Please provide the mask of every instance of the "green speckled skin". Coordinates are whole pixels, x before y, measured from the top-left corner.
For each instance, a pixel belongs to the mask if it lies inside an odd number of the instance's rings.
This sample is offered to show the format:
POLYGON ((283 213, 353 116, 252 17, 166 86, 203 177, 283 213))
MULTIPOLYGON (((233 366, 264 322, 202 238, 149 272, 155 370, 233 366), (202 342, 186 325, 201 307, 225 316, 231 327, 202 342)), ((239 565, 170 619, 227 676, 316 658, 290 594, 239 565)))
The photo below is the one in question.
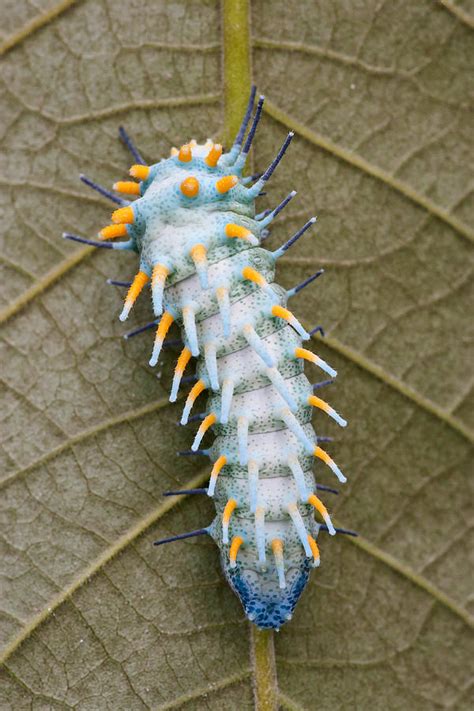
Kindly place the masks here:
MULTIPOLYGON (((286 305, 287 292, 274 283, 276 257, 271 252, 240 239, 226 237, 225 226, 231 222, 245 227, 260 241, 263 233, 262 219, 255 219, 255 188, 247 189, 233 163, 236 155, 224 154, 214 169, 204 162, 212 144, 192 146, 192 160, 183 163, 177 155, 151 166, 148 178, 140 184, 141 195, 132 205, 135 221, 126 228, 140 259, 140 269, 150 276, 156 264, 165 265, 169 271, 163 298, 163 308, 180 321, 183 306, 191 306, 195 315, 199 351, 196 372, 208 389, 206 413, 215 413, 217 420, 213 427, 215 438, 207 453, 213 463, 223 454, 228 460, 218 476, 214 497, 216 516, 208 530, 220 549, 224 573, 240 598, 248 617, 260 627, 278 628, 289 619, 309 576, 310 568, 320 562, 308 556, 287 507, 295 502, 307 532, 317 539, 321 525, 315 522, 313 507, 301 498, 301 490, 289 465, 289 456, 297 457, 308 494, 317 491, 313 471, 317 437, 311 425, 312 408, 307 401, 313 390, 303 371, 303 359, 295 357, 295 349, 302 346, 301 336, 283 319, 271 313, 272 305, 286 305), (249 343, 242 330, 251 323, 296 405, 292 414, 301 427, 301 437, 289 430, 281 414, 289 406, 269 378, 268 365, 249 343), (265 560, 258 551, 255 512, 251 509, 249 491, 249 462, 258 467, 257 507, 264 510, 265 560), (222 515, 228 499, 235 499, 237 506, 230 519, 229 542, 237 535, 243 539, 234 567, 229 562, 229 544, 223 542, 222 515), (207 250, 208 288, 202 288, 190 252, 195 244, 203 244, 207 250), (231 326, 229 335, 225 334, 216 292, 220 286, 228 289, 231 305, 231 326), (203 352, 205 343, 216 348, 219 387, 213 391, 203 352), (220 423, 222 384, 226 380, 232 380, 234 388, 229 417, 226 423, 220 423), (273 538, 283 541, 285 587, 280 585, 271 544, 273 538), (264 288, 243 277, 242 269, 250 265, 262 275, 271 288, 264 288), (197 197, 186 197, 180 189, 182 181, 191 176, 200 181, 197 197), (216 190, 216 181, 227 175, 237 175, 239 183, 224 194, 216 190), (248 437, 243 451, 238 449, 238 423, 243 417, 248 424, 248 437)), ((188 345, 188 334, 183 328, 183 342, 188 345)))

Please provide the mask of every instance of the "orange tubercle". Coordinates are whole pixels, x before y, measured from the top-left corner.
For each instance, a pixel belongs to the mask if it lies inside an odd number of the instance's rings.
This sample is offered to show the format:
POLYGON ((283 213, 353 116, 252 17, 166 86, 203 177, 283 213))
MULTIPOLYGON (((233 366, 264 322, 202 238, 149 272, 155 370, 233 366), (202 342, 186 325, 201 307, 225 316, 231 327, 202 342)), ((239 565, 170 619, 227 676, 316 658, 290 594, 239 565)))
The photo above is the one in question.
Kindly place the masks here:
POLYGON ((222 145, 218 144, 214 144, 205 159, 206 164, 210 167, 213 168, 217 166, 218 161, 222 154, 222 145))
POLYGON ((149 176, 150 168, 147 166, 140 164, 132 165, 129 171, 130 176, 138 179, 142 181, 146 180, 149 176))
POLYGON ((164 265, 159 263, 154 266, 152 274, 152 285, 160 282, 164 282, 169 273, 169 269, 164 265))
POLYGON ((178 154, 178 158, 180 162, 186 163, 191 161, 192 159, 192 151, 190 145, 186 144, 182 146, 181 147, 178 154))
POLYGON ((308 542, 315 561, 319 559, 320 557, 319 549, 317 544, 315 540, 312 536, 308 534, 308 542))
POLYGON ((113 184, 113 189, 119 192, 128 194, 133 195, 140 195, 140 188, 139 184, 132 181, 120 181, 113 184))
POLYGON ((125 224, 113 224, 105 227, 99 232, 99 237, 104 240, 113 238, 126 236, 128 235, 127 228, 125 224))
POLYGON ((271 541, 271 544, 272 550, 275 556, 279 555, 279 556, 283 555, 283 543, 281 539, 276 538, 271 541))
POLYGON ((328 453, 318 446, 314 449, 313 455, 322 460, 323 462, 327 464, 332 463, 332 460, 328 453))
POLYGON ((241 536, 235 536, 232 540, 229 553, 229 558, 231 567, 234 567, 236 562, 237 554, 240 548, 244 541, 241 536))
POLYGON ((135 276, 127 294, 122 312, 120 316, 120 320, 125 321, 132 307, 145 285, 149 281, 149 277, 144 271, 139 271, 135 276))
POLYGON ((328 514, 327 513, 327 509, 322 502, 315 494, 311 494, 308 498, 307 502, 313 506, 323 517, 328 514))
POLYGON ((205 417, 200 426, 198 431, 204 435, 211 426, 216 423, 217 419, 216 415, 213 412, 205 417))
POLYGON ((116 210, 112 213, 112 221, 116 224, 132 224, 134 221, 134 214, 133 209, 129 206, 123 207, 116 210))
POLYGON ((219 193, 224 194, 226 193, 238 184, 239 180, 236 175, 231 175, 229 176, 225 176, 217 180, 215 187, 219 193))
POLYGON ((295 357, 304 359, 310 362, 315 363, 316 361, 316 356, 312 352, 307 349, 302 348, 298 346, 295 350, 295 357))
POLYGON ((155 341, 163 341, 166 335, 174 320, 173 314, 165 311, 161 317, 156 333, 155 341))
POLYGON ((264 287, 267 283, 265 279, 262 274, 261 274, 250 266, 245 266, 242 271, 242 276, 247 279, 255 283, 259 286, 264 287))
POLYGON ((312 395, 308 397, 308 404, 312 406, 322 410, 326 412, 330 409, 331 409, 329 405, 324 401, 320 398, 317 397, 313 395, 312 395))
POLYGON ((235 499, 231 498, 227 502, 223 512, 223 516, 222 518, 223 524, 228 524, 230 520, 231 516, 233 512, 236 508, 237 507, 237 503, 235 499))
POLYGON ((206 388, 205 383, 201 380, 199 380, 192 388, 190 392, 189 391, 188 399, 190 402, 194 402, 197 398, 204 390, 206 388))
POLYGON ((289 310, 285 308, 280 305, 274 305, 271 311, 273 316, 279 317, 283 319, 288 321, 292 318, 292 314, 289 310))
POLYGON ((228 238, 234 238, 247 239, 251 232, 250 230, 245 227, 238 225, 234 223, 228 223, 225 228, 225 233, 228 238))
POLYGON ((185 347, 178 358, 177 363, 175 368, 175 372, 182 375, 192 355, 190 350, 186 347, 185 347))
POLYGON ((190 251, 190 255, 193 260, 198 263, 203 262, 206 258, 207 251, 205 246, 201 242, 192 247, 190 251))
POLYGON ((199 181, 193 177, 189 177, 182 181, 180 187, 181 191, 185 196, 189 198, 193 198, 197 196, 199 192, 199 181))
POLYGON ((132 298, 135 300, 145 285, 149 281, 149 277, 144 271, 139 271, 134 278, 132 285, 131 285, 128 293, 127 298, 132 298))

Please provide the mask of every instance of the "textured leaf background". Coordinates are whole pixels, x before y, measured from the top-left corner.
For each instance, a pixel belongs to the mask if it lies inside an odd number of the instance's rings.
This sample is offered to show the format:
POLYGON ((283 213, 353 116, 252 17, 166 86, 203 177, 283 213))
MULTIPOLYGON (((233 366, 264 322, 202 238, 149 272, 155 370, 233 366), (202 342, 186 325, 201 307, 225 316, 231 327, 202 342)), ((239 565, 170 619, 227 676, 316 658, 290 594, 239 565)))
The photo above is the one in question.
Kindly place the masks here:
MULTIPOLYGON (((471 2, 310 0, 238 1, 157 0, 2 0, 1 225, 4 236, 3 334, 1 643, 5 646, 0 709, 18 710, 253 709, 417 709, 471 709, 473 646, 468 552, 472 550, 469 461, 473 414, 469 352, 472 304, 472 186, 467 160, 473 144, 468 102, 472 91, 472 36, 474 8, 471 2), (313 346, 341 372, 330 399, 351 423, 330 449, 350 480, 331 508, 339 523, 359 530, 361 538, 323 542, 322 561, 290 624, 273 636, 251 632, 237 601, 222 579, 213 542, 201 539, 157 550, 150 543, 159 536, 207 525, 213 513, 208 501, 162 499, 161 491, 203 481, 207 471, 174 453, 189 446, 191 431, 175 426, 180 407, 166 403, 174 354, 166 353, 157 376, 147 365, 151 336, 124 342, 117 317, 123 293, 105 284, 106 277, 129 278, 135 268, 134 258, 90 250, 59 239, 64 229, 92 237, 108 220, 110 205, 78 183, 79 170, 108 185, 125 175, 131 159, 117 139, 117 126, 124 123, 149 161, 168 154, 169 146, 192 138, 229 137, 247 94, 251 59, 253 76, 269 101, 256 144, 254 167, 265 167, 290 126, 298 134, 261 205, 273 206, 293 187, 300 192, 274 230, 271 243, 276 246, 314 212, 319 226, 280 265, 279 280, 289 287, 322 265, 327 273, 293 305, 307 325, 323 324, 328 335, 313 346)), ((134 313, 131 326, 147 321, 151 306, 144 298, 134 313)), ((325 422, 326 434, 339 434, 325 422)))

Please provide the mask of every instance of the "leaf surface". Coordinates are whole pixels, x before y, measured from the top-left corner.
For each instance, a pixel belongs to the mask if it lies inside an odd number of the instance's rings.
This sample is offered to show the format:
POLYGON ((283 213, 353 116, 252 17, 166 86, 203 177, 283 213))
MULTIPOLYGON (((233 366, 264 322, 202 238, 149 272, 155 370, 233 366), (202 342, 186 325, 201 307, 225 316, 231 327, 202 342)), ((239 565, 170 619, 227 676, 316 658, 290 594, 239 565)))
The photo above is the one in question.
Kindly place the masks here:
MULTIPOLYGON (((74 3, 15 3, 2 36, 2 143, 3 312, 2 547, 1 641, 4 649, 1 709, 252 709, 427 709, 471 708, 472 608, 465 561, 472 545, 469 485, 473 416, 468 313, 472 298, 472 200, 466 156, 473 145, 468 116, 473 13, 467 2, 365 3, 356 9, 341 0, 332 3, 235 1, 114 2, 85 0, 74 3), (289 127, 297 130, 292 149, 273 178, 261 208, 273 206, 292 188, 300 193, 275 224, 269 244, 276 247, 315 212, 319 223, 279 265, 279 282, 290 288, 323 265, 327 273, 291 305, 308 326, 323 325, 327 335, 312 346, 340 372, 327 398, 351 423, 344 437, 319 414, 314 421, 320 433, 338 438, 327 448, 350 478, 339 498, 327 502, 340 524, 360 531, 361 538, 322 541, 322 561, 290 624, 273 637, 249 630, 237 600, 222 579, 215 546, 202 538, 158 549, 150 544, 157 538, 207 525, 213 507, 201 497, 162 499, 165 489, 202 485, 208 473, 201 463, 175 454, 189 447, 192 429, 175 426, 181 409, 166 402, 175 354, 167 351, 155 372, 146 365, 152 335, 124 341, 118 316, 123 293, 105 283, 106 278, 130 279, 136 267, 133 258, 88 249, 59 239, 63 230, 91 237, 109 220, 109 205, 77 180, 80 171, 108 187, 126 173, 131 158, 117 139, 117 125, 125 124, 148 161, 155 160, 186 140, 231 135, 248 88, 251 55, 254 80, 269 99, 253 156, 256 170, 267 166, 289 127)), ((135 309, 130 328, 150 319, 146 298, 135 309)), ((332 485, 329 473, 321 471, 321 482, 332 485)))

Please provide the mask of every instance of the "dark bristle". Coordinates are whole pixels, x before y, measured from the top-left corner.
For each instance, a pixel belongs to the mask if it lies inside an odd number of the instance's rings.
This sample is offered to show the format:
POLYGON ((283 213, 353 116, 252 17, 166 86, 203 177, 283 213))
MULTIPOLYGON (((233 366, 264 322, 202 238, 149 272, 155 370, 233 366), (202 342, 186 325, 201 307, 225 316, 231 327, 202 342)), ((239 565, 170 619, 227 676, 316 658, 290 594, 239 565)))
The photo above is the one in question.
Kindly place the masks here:
POLYGON ((198 449, 194 451, 190 449, 191 450, 185 450, 179 451, 177 452, 177 456, 197 456, 201 455, 204 456, 208 456, 208 450, 202 449, 198 449))
POLYGON ((329 380, 322 381, 315 383, 311 386, 313 390, 313 391, 318 389, 329 385, 334 384, 335 380, 331 379, 327 379, 329 380))
POLYGON ((264 101, 264 96, 260 96, 257 106, 254 118, 245 143, 242 153, 246 155, 249 151, 253 140, 255 135, 256 130, 260 120, 264 101))
POLYGON ((256 91, 256 86, 252 85, 248 102, 246 111, 242 120, 242 122, 234 142, 234 145, 241 145, 251 117, 253 109, 255 99, 256 91))
POLYGON ((309 332, 309 335, 312 336, 316 334, 316 333, 320 333, 322 337, 325 337, 325 332, 324 328, 320 325, 318 325, 309 332))
POLYGON ((195 489, 179 490, 173 491, 169 491, 163 492, 163 496, 171 496, 186 495, 203 494, 207 494, 207 488, 197 488, 195 489))
MULTIPOLYGON (((320 269, 312 275, 299 284, 291 290, 292 294, 296 294, 314 281, 320 276, 324 273, 324 269, 320 269)), ((320 325, 309 334, 311 335, 315 332, 321 328, 320 325)))
POLYGON ((80 180, 89 187, 96 191, 103 196, 115 203, 121 206, 129 205, 129 201, 123 199, 117 196, 102 186, 88 178, 88 177, 80 173, 80 180))
POLYGON ((292 191, 289 195, 287 195, 281 203, 272 211, 271 210, 268 212, 272 213, 272 218, 275 218, 286 206, 293 198, 296 194, 296 191, 292 191))
POLYGON ((292 140, 294 136, 294 132, 289 132, 277 155, 270 165, 267 169, 262 176, 261 180, 267 182, 271 176, 283 157, 292 140))
POLYGON ((127 333, 122 336, 126 339, 128 339, 140 334, 150 329, 151 329, 159 323, 160 319, 157 319, 133 330, 127 333))
POLYGON ((130 287, 132 283, 133 282, 127 281, 122 281, 111 279, 107 279, 107 284, 119 287, 130 287))
POLYGON ((278 255, 282 254, 288 250, 316 221, 316 217, 313 217, 299 230, 286 242, 276 251, 277 256, 278 255))
MULTIPOLYGON (((206 413, 201 413, 190 416, 186 424, 188 424, 204 420, 206 416, 206 413)), ((178 420, 176 424, 180 426, 183 426, 180 420, 178 420)))
POLYGON ((74 241, 91 246, 108 249, 113 249, 114 245, 110 243, 106 242, 96 241, 86 239, 74 234, 68 233, 63 233, 63 238, 72 241, 74 241))
POLYGON ((338 490, 324 485, 318 484, 316 486, 317 491, 318 490, 328 492, 336 495, 340 494, 338 490))
POLYGON ((189 538, 202 535, 208 535, 208 529, 199 529, 188 533, 181 534, 163 539, 155 541, 153 545, 157 546, 172 542, 189 538))
POLYGON ((177 347, 182 348, 184 345, 181 339, 167 339, 169 340, 165 340, 163 344, 163 348, 170 348, 177 347))
POLYGON ((131 154, 135 160, 139 164, 146 165, 146 163, 139 152, 134 143, 124 128, 125 127, 119 126, 119 137, 131 154))
MULTIPOLYGON (((346 535, 357 537, 358 533, 354 531, 346 529, 340 528, 335 528, 336 532, 336 533, 340 533, 346 535)), ((319 525, 319 530, 322 531, 327 532, 328 530, 327 526, 324 524, 319 525)))

